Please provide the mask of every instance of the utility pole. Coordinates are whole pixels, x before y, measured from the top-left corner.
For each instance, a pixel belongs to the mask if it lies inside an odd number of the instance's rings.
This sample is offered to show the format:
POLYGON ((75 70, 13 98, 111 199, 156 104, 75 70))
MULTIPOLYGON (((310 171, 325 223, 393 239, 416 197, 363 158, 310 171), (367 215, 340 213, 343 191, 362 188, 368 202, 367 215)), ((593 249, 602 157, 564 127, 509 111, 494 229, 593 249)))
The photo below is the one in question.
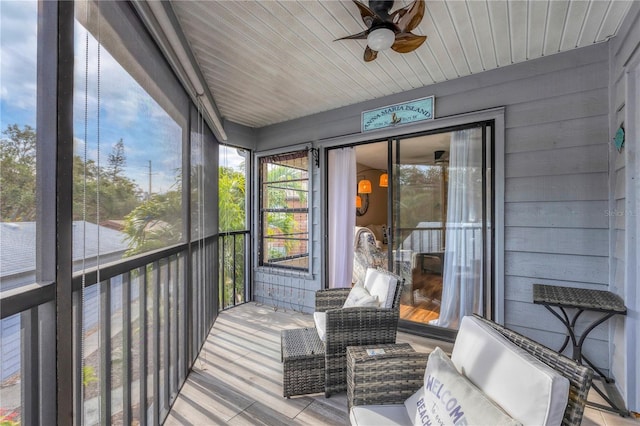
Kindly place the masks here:
POLYGON ((147 199, 150 200, 151 196, 152 188, 152 161, 150 160, 147 162, 149 163, 148 168, 149 166, 148 177, 148 195, 147 199))

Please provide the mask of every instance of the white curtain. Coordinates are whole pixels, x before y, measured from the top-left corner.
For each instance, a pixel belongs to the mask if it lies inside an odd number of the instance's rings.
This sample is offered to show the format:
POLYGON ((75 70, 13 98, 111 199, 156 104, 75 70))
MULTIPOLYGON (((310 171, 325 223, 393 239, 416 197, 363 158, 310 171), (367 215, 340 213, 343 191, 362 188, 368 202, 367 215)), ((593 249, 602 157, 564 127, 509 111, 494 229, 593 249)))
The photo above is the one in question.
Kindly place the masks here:
POLYGON ((354 251, 353 244, 355 221, 355 204, 357 172, 356 167, 356 156, 354 148, 330 149, 328 160, 329 185, 328 192, 329 213, 328 222, 328 242, 329 246, 328 265, 328 282, 330 288, 351 287, 354 251))
POLYGON ((482 228, 482 131, 479 127, 453 132, 451 137, 448 181, 445 256, 443 272, 443 289, 441 309, 439 318, 431 323, 442 327, 457 328, 462 317, 474 313, 482 314, 482 257, 483 253, 482 228))

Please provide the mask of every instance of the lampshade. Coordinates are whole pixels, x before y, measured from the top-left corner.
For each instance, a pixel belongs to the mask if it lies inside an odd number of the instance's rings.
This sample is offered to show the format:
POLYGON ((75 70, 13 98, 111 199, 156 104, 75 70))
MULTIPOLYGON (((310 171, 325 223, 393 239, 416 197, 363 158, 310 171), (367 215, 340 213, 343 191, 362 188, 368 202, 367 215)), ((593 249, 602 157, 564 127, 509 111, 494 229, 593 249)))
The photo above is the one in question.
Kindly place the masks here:
POLYGON ((384 173, 380 175, 379 186, 382 187, 388 187, 388 174, 386 173, 384 173))
POLYGON ((367 43, 370 49, 376 51, 380 51, 388 49, 394 44, 395 40, 395 35, 393 31, 387 28, 379 28, 370 32, 367 38, 367 43))
POLYGON ((355 204, 356 204, 356 208, 361 208, 362 206, 362 198, 358 195, 356 195, 355 204))
POLYGON ((358 181, 358 193, 361 193, 368 194, 372 192, 372 185, 370 181, 366 179, 365 179, 358 181))

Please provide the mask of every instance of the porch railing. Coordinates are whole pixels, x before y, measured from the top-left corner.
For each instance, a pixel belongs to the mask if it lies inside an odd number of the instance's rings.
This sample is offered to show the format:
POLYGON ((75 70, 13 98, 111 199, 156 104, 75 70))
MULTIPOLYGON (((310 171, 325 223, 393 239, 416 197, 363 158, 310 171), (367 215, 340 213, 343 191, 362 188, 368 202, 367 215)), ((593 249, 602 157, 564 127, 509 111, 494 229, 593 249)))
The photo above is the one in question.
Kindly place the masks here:
MULTIPOLYGON (((162 423, 205 339, 218 311, 217 294, 215 280, 217 265, 215 261, 217 237, 211 237, 189 244, 182 244, 95 268, 73 277, 73 352, 73 381, 74 423, 86 425, 101 424, 157 424, 162 423)), ((4 371, 1 390, 3 399, 15 399, 17 418, 21 424, 31 424, 32 416, 39 411, 38 404, 56 403, 40 393, 48 387, 45 382, 56 378, 50 372, 55 371, 55 305, 50 301, 38 305, 24 306, 11 316, 2 315, 1 327, 3 344, 2 363, 12 359, 14 372, 4 371), (20 354, 3 353, 11 347, 20 354), (15 344, 9 345, 11 338, 15 344)))
POLYGON ((249 271, 248 267, 246 254, 250 253, 250 249, 249 230, 237 231, 220 233, 218 237, 219 241, 219 251, 219 309, 223 310, 248 301, 250 293, 248 286, 249 271))

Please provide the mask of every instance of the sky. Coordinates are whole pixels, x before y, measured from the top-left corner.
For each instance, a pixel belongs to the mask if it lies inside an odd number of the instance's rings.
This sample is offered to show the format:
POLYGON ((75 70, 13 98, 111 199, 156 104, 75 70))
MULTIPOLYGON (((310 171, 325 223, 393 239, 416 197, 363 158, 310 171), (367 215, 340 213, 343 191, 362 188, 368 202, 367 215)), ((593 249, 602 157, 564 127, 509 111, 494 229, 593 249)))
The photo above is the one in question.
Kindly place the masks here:
MULTIPOLYGON (((75 31, 74 114, 74 152, 82 158, 91 159, 103 166, 107 166, 108 155, 119 140, 123 139, 126 159, 125 175, 135 181, 146 192, 149 185, 149 161, 151 161, 152 192, 165 192, 173 186, 182 163, 182 129, 170 116, 127 72, 96 39, 76 21, 75 31)), ((27 124, 36 129, 37 1, 12 1, 0 0, 0 129, 4 130, 7 126, 15 123, 22 127, 27 124)), ((234 148, 220 146, 220 165, 239 168, 244 160, 234 148)))
MULTIPOLYGON (((99 162, 100 166, 108 166, 108 156, 114 146, 121 138, 124 142, 126 161, 124 173, 147 192, 149 184, 149 160, 152 167, 152 192, 165 192, 174 185, 182 163, 182 129, 140 85, 118 64, 104 47, 100 47, 98 64, 98 41, 76 21, 75 34, 74 121, 74 150, 76 155, 99 162)), ((33 1, 4 1, 0 2, 0 127, 3 131, 10 124, 36 126, 36 111, 37 3, 33 1)))

